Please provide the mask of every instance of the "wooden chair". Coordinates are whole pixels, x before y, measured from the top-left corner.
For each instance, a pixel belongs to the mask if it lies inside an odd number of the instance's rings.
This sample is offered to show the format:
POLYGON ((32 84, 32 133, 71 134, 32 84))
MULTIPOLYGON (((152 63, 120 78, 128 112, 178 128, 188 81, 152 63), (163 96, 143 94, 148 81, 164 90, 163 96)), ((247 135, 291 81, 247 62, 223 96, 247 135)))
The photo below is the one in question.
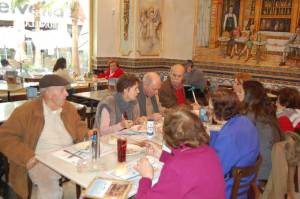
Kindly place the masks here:
POLYGON ((254 197, 255 199, 259 198, 259 191, 256 185, 256 182, 257 174, 259 170, 262 160, 262 158, 260 154, 254 165, 246 167, 237 167, 233 168, 232 173, 232 177, 233 175, 234 182, 231 194, 231 199, 235 199, 239 196, 245 195, 249 195, 249 192, 253 191, 255 196, 254 197), (243 184, 241 184, 241 179, 249 176, 253 176, 252 180, 250 182, 243 184), (239 190, 243 189, 244 187, 246 190, 244 191, 239 192, 239 190), (250 188, 248 189, 246 189, 248 187, 250 188))
POLYGON ((3 175, 4 176, 5 182, 6 183, 8 184, 9 182, 9 166, 8 161, 6 157, 6 156, 1 153, 0 154, 0 181, 3 175))

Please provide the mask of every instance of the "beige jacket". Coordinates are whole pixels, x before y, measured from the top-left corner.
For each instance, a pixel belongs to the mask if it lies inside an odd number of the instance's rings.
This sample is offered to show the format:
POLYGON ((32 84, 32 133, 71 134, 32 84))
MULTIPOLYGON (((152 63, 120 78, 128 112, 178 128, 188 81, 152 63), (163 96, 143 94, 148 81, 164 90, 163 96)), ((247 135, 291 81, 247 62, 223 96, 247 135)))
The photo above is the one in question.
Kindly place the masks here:
MULTIPOLYGON (((290 199, 299 198, 298 194, 294 192, 295 187, 294 180, 295 171, 296 165, 300 166, 299 158, 299 154, 297 155, 299 148, 299 142, 295 142, 295 140, 291 137, 288 137, 286 141, 279 142, 273 145, 272 154, 272 170, 267 184, 264 192, 261 199, 284 199, 286 192, 290 194, 295 197, 289 197, 290 199)), ((294 137, 298 137, 296 134, 292 136, 294 137)), ((299 180, 299 171, 298 173, 298 182, 299 180)), ((299 189, 300 191, 300 186, 299 189)))
MULTIPOLYGON (((8 120, 0 126, 0 151, 8 157, 10 167, 9 178, 12 187, 17 194, 22 198, 27 198, 28 192, 28 188, 26 164, 34 155, 34 152, 40 135, 44 126, 44 122, 42 98, 38 98, 29 102, 28 102, 17 108, 14 111, 8 120)), ((76 109, 73 105, 68 102, 66 102, 63 107, 61 114, 62 120, 67 130, 72 137, 75 143, 82 140, 84 136, 88 131, 85 123, 81 121, 76 109)))

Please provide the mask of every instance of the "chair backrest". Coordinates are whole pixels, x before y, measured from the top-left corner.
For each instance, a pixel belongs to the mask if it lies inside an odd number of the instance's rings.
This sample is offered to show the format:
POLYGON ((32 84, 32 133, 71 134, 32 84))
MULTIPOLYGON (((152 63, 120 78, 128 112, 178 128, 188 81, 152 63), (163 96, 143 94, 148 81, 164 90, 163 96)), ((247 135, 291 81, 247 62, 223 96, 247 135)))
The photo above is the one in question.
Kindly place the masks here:
POLYGON ((253 190, 256 196, 259 192, 257 187, 256 184, 257 173, 258 173, 262 160, 262 159, 261 155, 259 155, 254 165, 246 167, 236 167, 232 169, 232 174, 234 181, 230 199, 235 199, 242 195, 248 195, 248 193, 249 189, 253 189, 253 190), (241 179, 247 177, 251 177, 249 176, 253 176, 252 180, 247 183, 245 183, 241 184, 241 179), (244 188, 244 191, 240 191, 238 190, 243 190, 244 188))

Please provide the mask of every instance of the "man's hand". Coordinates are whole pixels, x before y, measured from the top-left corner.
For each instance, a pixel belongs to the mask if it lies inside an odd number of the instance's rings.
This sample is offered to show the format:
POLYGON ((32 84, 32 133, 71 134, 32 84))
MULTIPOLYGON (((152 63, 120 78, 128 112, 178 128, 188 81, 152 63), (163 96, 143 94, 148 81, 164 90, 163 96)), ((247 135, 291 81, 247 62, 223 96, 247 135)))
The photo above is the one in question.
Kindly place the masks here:
POLYGON ((194 104, 191 104, 193 110, 198 110, 202 107, 197 103, 192 103, 194 104))
POLYGON ((28 171, 29 170, 35 166, 38 162, 36 158, 34 157, 33 157, 26 163, 26 167, 28 171))
POLYGON ((98 132, 96 133, 101 133, 97 131, 99 131, 99 129, 95 128, 92 129, 87 132, 88 139, 89 137, 90 139, 93 135, 93 132, 96 131, 98 132))

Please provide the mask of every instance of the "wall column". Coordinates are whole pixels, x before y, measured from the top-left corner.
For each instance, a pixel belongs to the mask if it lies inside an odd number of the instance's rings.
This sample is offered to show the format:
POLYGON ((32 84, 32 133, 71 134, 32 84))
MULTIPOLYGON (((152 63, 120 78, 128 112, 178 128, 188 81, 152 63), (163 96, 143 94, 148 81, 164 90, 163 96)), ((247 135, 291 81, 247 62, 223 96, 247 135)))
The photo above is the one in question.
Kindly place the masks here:
POLYGON ((217 47, 217 42, 220 35, 221 30, 221 26, 220 24, 222 16, 222 14, 223 0, 212 0, 211 18, 211 32, 209 44, 209 48, 213 48, 217 47))

